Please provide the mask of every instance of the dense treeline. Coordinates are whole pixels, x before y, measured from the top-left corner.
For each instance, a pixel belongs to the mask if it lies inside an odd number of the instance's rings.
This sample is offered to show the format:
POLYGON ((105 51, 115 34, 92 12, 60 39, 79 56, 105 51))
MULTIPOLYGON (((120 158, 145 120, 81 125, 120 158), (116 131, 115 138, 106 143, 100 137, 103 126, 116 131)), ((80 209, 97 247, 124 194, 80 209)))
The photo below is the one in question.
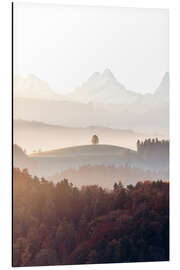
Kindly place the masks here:
POLYGON ((150 139, 150 138, 143 141, 138 140, 137 143, 137 150, 140 156, 147 160, 153 159, 161 161, 168 160, 169 158, 169 140, 158 140, 158 138, 154 139, 150 139))
POLYGON ((146 261, 169 260, 169 183, 160 181, 154 182, 138 182, 135 186, 131 185, 124 187, 120 182, 114 184, 113 190, 109 191, 95 185, 83 187, 79 189, 75 187, 65 179, 55 185, 45 180, 30 176, 26 170, 22 171, 14 168, 13 184, 13 266, 48 265, 63 264, 99 263, 114 262, 131 262, 146 261))
POLYGON ((163 148, 162 149, 167 147, 168 149, 169 147, 169 140, 159 140, 157 137, 156 139, 152 138, 152 139, 150 138, 148 139, 146 139, 143 141, 138 140, 137 143, 137 150, 140 151, 144 149, 147 149, 152 147, 156 148, 155 147, 159 146, 159 148, 163 148))

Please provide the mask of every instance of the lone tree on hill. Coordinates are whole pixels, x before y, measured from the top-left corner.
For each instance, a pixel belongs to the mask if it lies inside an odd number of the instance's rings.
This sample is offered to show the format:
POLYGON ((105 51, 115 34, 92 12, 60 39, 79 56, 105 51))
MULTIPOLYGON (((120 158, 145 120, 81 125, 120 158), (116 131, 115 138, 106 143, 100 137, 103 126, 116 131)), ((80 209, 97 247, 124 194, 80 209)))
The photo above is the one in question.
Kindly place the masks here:
POLYGON ((97 144, 99 143, 99 139, 97 135, 93 135, 92 138, 92 144, 96 145, 97 144))

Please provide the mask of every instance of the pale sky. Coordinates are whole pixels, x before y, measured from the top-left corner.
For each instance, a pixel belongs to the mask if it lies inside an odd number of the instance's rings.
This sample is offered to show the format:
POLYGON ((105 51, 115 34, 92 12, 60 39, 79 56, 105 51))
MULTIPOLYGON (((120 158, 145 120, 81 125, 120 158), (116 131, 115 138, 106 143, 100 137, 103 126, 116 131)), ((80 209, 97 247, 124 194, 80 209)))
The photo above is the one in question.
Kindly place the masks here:
POLYGON ((169 64, 168 59, 169 47, 168 38, 169 40, 168 10, 156 9, 114 8, 90 7, 64 6, 52 4, 26 4, 14 3, 14 38, 15 74, 24 75, 31 73, 37 76, 41 79, 49 83, 51 89, 59 93, 67 93, 79 86, 88 79, 93 72, 102 72, 107 68, 111 69, 118 81, 124 85, 127 89, 136 91, 142 93, 153 92, 158 86, 165 72, 169 71, 169 64))

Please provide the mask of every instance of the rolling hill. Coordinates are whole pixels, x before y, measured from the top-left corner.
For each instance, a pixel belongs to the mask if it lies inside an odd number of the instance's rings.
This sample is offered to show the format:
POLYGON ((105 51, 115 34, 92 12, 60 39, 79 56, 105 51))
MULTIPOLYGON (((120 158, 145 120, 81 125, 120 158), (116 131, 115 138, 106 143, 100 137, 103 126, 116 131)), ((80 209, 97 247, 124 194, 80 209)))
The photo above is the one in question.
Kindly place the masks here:
POLYGON ((102 145, 85 145, 70 147, 52 150, 38 153, 34 153, 29 156, 32 157, 37 158, 41 158, 58 157, 56 158, 63 157, 83 157, 88 156, 86 157, 97 156, 106 156, 113 155, 118 157, 131 153, 131 154, 135 152, 135 151, 132 150, 127 148, 115 146, 113 145, 106 145, 100 144, 102 145))
POLYGON ((101 145, 84 145, 72 147, 69 147, 47 151, 34 153, 28 156, 25 153, 19 146, 15 145, 13 150, 14 160, 14 167, 17 167, 21 169, 27 168, 30 174, 40 177, 44 177, 50 181, 57 182, 65 178, 69 179, 74 184, 79 186, 97 184, 106 187, 112 187, 113 183, 120 180, 125 184, 137 182, 139 180, 146 180, 169 179, 168 164, 168 152, 165 151, 163 156, 161 155, 155 160, 156 156, 147 158, 138 152, 128 148, 111 145, 99 144, 101 145))
POLYGON ((31 154, 29 157, 35 161, 37 165, 37 176, 51 176, 67 169, 77 169, 82 166, 88 165, 95 166, 99 165, 110 166, 119 166, 130 162, 132 163, 135 158, 136 152, 130 149, 111 145, 83 145, 81 146, 71 147, 36 153, 31 154))
POLYGON ((34 121, 25 121, 20 119, 18 120, 14 120, 14 143, 19 145, 26 149, 29 154, 35 150, 38 151, 40 148, 42 152, 43 151, 73 146, 85 145, 90 143, 92 135, 97 134, 100 140, 100 144, 117 145, 136 150, 136 143, 138 139, 143 140, 149 137, 150 138, 156 137, 161 138, 167 138, 166 136, 162 136, 158 134, 154 133, 144 133, 136 132, 132 130, 124 129, 113 129, 105 127, 99 126, 89 126, 84 128, 80 127, 68 127, 57 125, 51 125, 40 122, 34 121))

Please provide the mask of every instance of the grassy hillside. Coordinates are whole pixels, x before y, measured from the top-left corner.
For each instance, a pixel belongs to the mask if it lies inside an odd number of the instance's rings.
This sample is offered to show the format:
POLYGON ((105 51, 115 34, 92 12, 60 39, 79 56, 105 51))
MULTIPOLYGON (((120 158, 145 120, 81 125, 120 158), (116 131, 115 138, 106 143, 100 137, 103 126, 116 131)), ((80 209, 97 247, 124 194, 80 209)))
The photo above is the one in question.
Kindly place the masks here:
POLYGON ((71 147, 36 153, 30 155, 30 158, 36 162, 38 167, 37 172, 38 175, 48 177, 65 170, 68 169, 78 168, 82 166, 88 165, 95 166, 99 165, 110 166, 117 166, 131 162, 135 159, 136 153, 135 151, 126 148, 110 145, 83 145, 81 146, 71 147))
POLYGON ((132 150, 127 148, 111 145, 106 145, 100 144, 102 145, 85 145, 70 147, 52 150, 38 153, 34 153, 29 156, 32 157, 57 157, 70 157, 93 156, 105 156, 103 155, 109 156, 113 155, 120 156, 130 153, 134 153, 136 152, 132 150))
POLYGON ((136 150, 136 143, 138 139, 143 140, 148 137, 149 138, 156 137, 161 138, 165 138, 157 134, 147 133, 141 133, 136 131, 120 128, 122 129, 114 129, 106 127, 100 126, 96 126, 76 127, 70 127, 58 125, 52 125, 45 123, 34 121, 25 121, 20 119, 18 120, 14 120, 14 143, 20 145, 28 151, 28 154, 34 150, 38 151, 41 148, 42 151, 80 145, 86 145, 90 143, 92 135, 97 134, 100 140, 101 144, 115 145, 136 150))

